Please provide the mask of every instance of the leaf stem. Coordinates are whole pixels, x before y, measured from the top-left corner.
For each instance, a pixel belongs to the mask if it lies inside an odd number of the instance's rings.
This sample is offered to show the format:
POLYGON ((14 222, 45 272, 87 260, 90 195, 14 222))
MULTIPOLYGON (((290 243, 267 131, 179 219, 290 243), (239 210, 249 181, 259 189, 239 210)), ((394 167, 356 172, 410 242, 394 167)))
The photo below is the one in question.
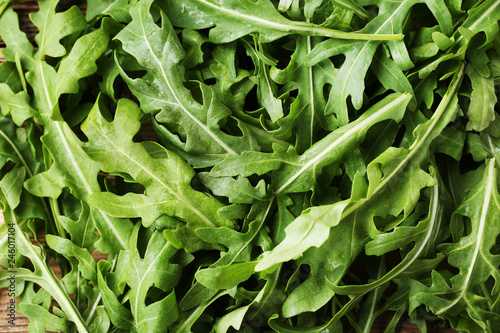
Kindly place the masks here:
MULTIPOLYGON (((402 40, 404 36, 401 34, 369 34, 353 32, 347 32, 326 28, 314 26, 301 26, 301 24, 297 24, 297 26, 290 30, 303 35, 316 36, 321 36, 349 40, 381 41, 402 40)), ((303 23, 301 22, 295 22, 298 23, 303 23)))
MULTIPOLYGON (((15 227, 17 239, 20 241, 21 245, 28 253, 24 253, 32 262, 35 269, 35 276, 37 271, 39 271, 41 280, 46 282, 47 286, 43 286, 46 290, 48 286, 50 288, 46 291, 52 292, 52 295, 64 311, 70 320, 74 322, 77 328, 80 333, 87 333, 89 332, 77 308, 61 285, 40 255, 34 248, 34 247, 23 232, 18 225, 17 220, 13 212, 11 210, 11 217, 15 227)), ((35 281, 36 283, 40 283, 40 281, 35 281)))
POLYGON ((0 4, 0 17, 1 17, 3 13, 9 4, 11 2, 3 2, 1 3, 0 4))

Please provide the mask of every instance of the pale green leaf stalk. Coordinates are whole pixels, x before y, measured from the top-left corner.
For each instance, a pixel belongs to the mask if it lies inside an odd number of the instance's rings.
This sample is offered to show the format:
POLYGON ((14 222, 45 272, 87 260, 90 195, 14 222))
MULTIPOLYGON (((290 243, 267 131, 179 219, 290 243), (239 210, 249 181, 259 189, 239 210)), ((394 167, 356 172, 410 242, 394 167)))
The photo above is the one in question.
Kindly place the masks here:
MULTIPOLYGON (((40 248, 31 244, 25 233, 21 230, 13 213, 6 210, 4 213, 5 220, 14 224, 16 239, 16 248, 21 254, 30 259, 36 271, 31 271, 24 268, 18 268, 15 274, 17 279, 34 282, 39 285, 51 294, 64 312, 68 319, 74 323, 80 333, 85 333, 89 332, 78 310, 72 301, 61 282, 55 276, 53 272, 47 265, 41 254, 40 248)), ((9 271, 2 271, 2 280, 9 278, 9 271)))

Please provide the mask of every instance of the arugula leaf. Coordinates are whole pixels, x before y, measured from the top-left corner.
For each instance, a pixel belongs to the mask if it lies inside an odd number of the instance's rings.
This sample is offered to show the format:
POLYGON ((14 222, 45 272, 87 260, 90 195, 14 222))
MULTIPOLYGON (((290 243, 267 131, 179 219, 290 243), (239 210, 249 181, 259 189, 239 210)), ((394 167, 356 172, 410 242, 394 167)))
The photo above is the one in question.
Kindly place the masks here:
MULTIPOLYGON (((365 76, 371 62, 380 42, 372 41, 365 41, 329 39, 317 45, 308 56, 306 64, 313 65, 327 57, 344 54, 346 58, 337 75, 339 79, 335 81, 330 94, 326 108, 326 114, 335 114, 340 125, 346 124, 349 120, 347 101, 347 97, 351 97, 353 107, 358 110, 362 106, 365 76)), ((402 31, 402 23, 408 12, 418 2, 410 0, 389 2, 368 1, 364 4, 376 5, 380 8, 378 16, 367 24, 361 31, 374 34, 387 33, 397 33, 402 31)), ((442 30, 445 34, 451 33, 452 25, 451 16, 442 1, 424 1, 439 23, 442 30)), ((403 42, 393 42, 388 45, 392 55, 399 67, 398 71, 413 67, 403 42)))
POLYGON ((225 0, 188 0, 181 3, 174 1, 168 1, 167 10, 174 25, 186 28, 203 29, 214 27, 210 32, 210 40, 215 43, 227 43, 250 33, 258 33, 263 42, 272 41, 292 33, 315 36, 323 36, 336 38, 353 39, 380 40, 392 39, 396 40, 402 37, 397 35, 382 35, 376 36, 363 33, 348 33, 326 28, 309 23, 289 20, 279 14, 271 2, 267 0, 259 0, 255 1, 245 0, 241 1, 225 0))
POLYGON ((33 283, 30 283, 20 298, 19 311, 27 317, 31 321, 27 328, 31 332, 46 332, 46 330, 55 331, 67 331, 68 329, 67 320, 50 313, 49 309, 51 302, 51 296, 45 289, 35 292, 33 283), (37 305, 40 301, 42 305, 37 305))
POLYGON ((86 28, 87 25, 82 13, 76 5, 64 12, 56 13, 56 7, 60 1, 56 0, 43 0, 39 2, 40 11, 30 14, 30 18, 34 25, 38 28, 39 32, 34 38, 37 43, 39 48, 35 55, 37 59, 42 59, 46 56, 57 57, 63 56, 66 52, 65 48, 60 44, 60 40, 65 37, 81 31, 86 28))
POLYGON ((297 96, 290 106, 289 114, 278 122, 280 128, 272 132, 278 138, 288 139, 292 136, 295 136, 295 142, 298 153, 300 154, 315 143, 321 135, 320 127, 330 128, 334 125, 329 123, 332 117, 326 118, 321 110, 325 109, 326 102, 323 94, 317 94, 316 91, 320 91, 334 84, 337 72, 331 61, 325 60, 312 67, 307 67, 304 62, 306 57, 311 51, 314 44, 314 39, 308 36, 306 37, 301 36, 296 38, 296 47, 294 52, 290 58, 290 62, 286 68, 282 70, 273 67, 271 73, 273 80, 280 84, 285 84, 281 91, 290 93, 298 89, 297 96))
POLYGON ((159 122, 175 129, 178 125, 176 119, 182 119, 182 131, 176 133, 169 130, 171 139, 174 145, 186 152, 198 155, 202 153, 212 155, 217 159, 222 159, 229 155, 236 155, 243 150, 250 149, 254 144, 252 138, 247 136, 237 137, 228 135, 218 128, 218 123, 230 114, 230 110, 218 101, 210 87, 200 83, 200 87, 204 103, 200 104, 192 98, 190 92, 183 85, 183 71, 179 64, 185 54, 181 47, 172 27, 165 14, 161 14, 162 28, 158 27, 149 12, 152 0, 141 2, 131 10, 132 22, 115 37, 121 42, 124 49, 137 59, 140 64, 145 67, 148 72, 145 76, 139 79, 131 79, 122 70, 122 75, 132 91, 137 95, 145 112, 154 113, 161 112, 155 116, 159 122), (182 137, 182 142, 176 135, 182 137))
POLYGON ((214 167, 209 174, 215 177, 240 175, 247 177, 255 173, 260 175, 279 168, 279 173, 273 173, 273 186, 275 195, 312 190, 316 180, 317 172, 326 166, 339 160, 345 153, 362 140, 369 128, 378 122, 389 119, 400 120, 409 101, 409 96, 405 94, 393 94, 376 104, 355 121, 332 132, 312 146, 299 157, 294 150, 283 151, 279 146, 275 145, 276 151, 271 154, 248 152, 243 153, 241 157, 228 158, 214 167))
POLYGON ((196 238, 195 230, 203 226, 215 227, 220 226, 232 226, 232 222, 218 215, 217 211, 222 208, 223 204, 191 188, 190 183, 195 172, 179 157, 170 151, 163 150, 161 158, 155 158, 150 155, 146 147, 140 143, 134 143, 132 139, 141 126, 138 118, 140 111, 136 104, 129 100, 122 99, 118 103, 116 114, 112 122, 107 121, 101 112, 105 112, 99 100, 95 105, 86 121, 82 124, 82 129, 89 139, 89 145, 83 148, 89 156, 102 164, 100 169, 109 173, 125 173, 137 182, 145 187, 145 196, 133 195, 125 196, 119 199, 112 193, 94 193, 88 198, 92 205, 112 215, 119 217, 139 217, 146 216, 144 223, 148 227, 161 214, 166 214, 187 222, 186 226, 165 232, 170 241, 177 247, 186 249, 190 252, 203 248, 208 245, 196 238), (153 209, 158 213, 153 216, 147 211, 153 209))
MULTIPOLYGON (((31 244, 24 233, 19 227, 15 216, 10 212, 4 210, 5 213, 4 218, 14 225, 15 232, 17 241, 16 245, 17 249, 21 254, 30 259, 36 271, 23 268, 19 268, 16 273, 16 278, 25 281, 31 281, 40 285, 45 290, 50 293, 62 308, 69 320, 73 321, 80 332, 87 332, 86 326, 83 321, 80 314, 59 280, 56 279, 53 272, 49 269, 42 256, 39 248, 31 244)), ((9 271, 1 271, 0 280, 6 280, 9 276, 9 271)))
POLYGON ((107 281, 111 280, 116 273, 106 273, 105 263, 100 263, 98 267, 98 274, 99 286, 103 293, 104 306, 110 317, 111 322, 119 328, 139 332, 146 330, 159 330, 172 324, 177 319, 178 313, 175 293, 173 289, 180 277, 180 266, 170 262, 177 251, 165 238, 161 232, 156 232, 151 236, 143 258, 137 248, 140 225, 136 225, 130 238, 129 249, 121 253, 117 263, 117 273, 126 268, 127 273, 123 280, 130 288, 127 298, 130 305, 130 310, 119 302, 117 297, 124 292, 125 285, 118 286, 119 290, 114 293, 107 285, 107 281), (146 299, 150 296, 150 291, 154 287, 167 294, 149 305, 146 299))
POLYGON ((415 133, 419 137, 408 150, 404 148, 389 148, 367 166, 368 185, 359 173, 353 183, 353 190, 350 199, 329 205, 313 207, 306 211, 289 225, 285 230, 287 234, 285 239, 269 253, 266 253, 256 266, 256 271, 263 271, 275 265, 304 255, 301 261, 310 265, 313 276, 292 292, 284 305, 284 316, 289 317, 305 311, 315 311, 333 296, 333 292, 325 292, 318 296, 310 290, 327 289, 322 277, 326 276, 332 283, 338 283, 348 267, 363 248, 368 236, 374 238, 378 231, 372 220, 377 216, 385 218, 389 215, 397 216, 403 211, 406 217, 414 208, 420 195, 420 190, 433 184, 433 178, 419 167, 421 161, 427 157, 427 150, 431 142, 456 115, 456 96, 463 74, 463 70, 454 77, 445 96, 431 119, 417 128, 415 133), (391 200, 391 206, 381 206, 376 203, 383 197, 391 200), (320 262, 314 259, 321 257, 327 259, 320 262), (340 243, 338 239, 350 240, 340 243), (306 251, 312 246, 317 247, 306 251), (327 233, 332 228, 332 233, 327 233))
POLYGON ((500 75, 499 0, 470 1, 416 0, 271 0, 124 0, 88 1, 86 13, 59 0, 42 0, 30 19, 36 29, 26 35, 24 17, 18 15, 10 0, 0 0, 0 36, 5 44, 0 65, 0 205, 6 221, 0 228, 0 288, 9 287, 15 274, 16 309, 28 317, 30 332, 53 330, 96 333, 157 331, 186 332, 281 332, 370 331, 389 312, 394 313, 385 331, 394 331, 400 322, 409 318, 423 331, 437 325, 467 332, 497 332, 500 327, 500 256, 498 180, 500 129, 496 92, 500 75), (60 279, 52 267, 54 262, 60 267, 60 279))
POLYGON ((32 45, 29 41, 25 33, 20 30, 19 25, 19 21, 17 13, 11 7, 7 7, 4 12, 0 16, 0 35, 7 46, 2 51, 2 55, 7 60, 11 62, 15 62, 17 56, 25 68, 29 70, 34 66, 35 59, 34 58, 34 49, 32 45))
POLYGON ((465 70, 471 81, 473 89, 471 95, 471 103, 467 113, 469 121, 466 127, 468 131, 474 130, 477 131, 481 131, 485 129, 495 117, 494 107, 497 100, 494 90, 494 82, 492 78, 486 78, 479 75, 475 69, 471 65, 465 70))
POLYGON ((452 266, 456 267, 461 271, 450 279, 450 287, 445 281, 443 276, 439 272, 433 271, 431 287, 418 288, 414 296, 418 301, 427 305, 436 315, 448 317, 454 315, 460 307, 468 312, 469 318, 462 317, 463 322, 458 326, 486 330, 490 321, 497 322, 500 318, 496 312, 495 305, 498 299, 498 282, 500 277, 498 269, 498 255, 491 254, 490 250, 496 242, 497 232, 493 231, 499 222, 498 215, 500 198, 497 188, 497 172, 494 159, 490 159, 487 164, 482 181, 473 189, 469 193, 455 213, 468 217, 472 223, 470 232, 455 243, 443 244, 439 249, 448 256, 448 261, 452 266), (495 280, 495 287, 486 295, 481 291, 475 291, 475 287, 484 283, 490 276, 495 280))

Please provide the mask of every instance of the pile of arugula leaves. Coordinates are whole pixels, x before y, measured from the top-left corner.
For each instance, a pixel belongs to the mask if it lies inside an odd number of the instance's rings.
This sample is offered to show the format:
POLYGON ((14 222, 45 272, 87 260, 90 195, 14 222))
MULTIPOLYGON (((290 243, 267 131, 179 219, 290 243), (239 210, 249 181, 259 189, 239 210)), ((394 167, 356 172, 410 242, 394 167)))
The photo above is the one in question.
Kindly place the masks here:
POLYGON ((0 200, 5 222, 0 229, 0 287, 10 287, 10 277, 15 274, 16 309, 30 319, 29 332, 61 331, 66 332, 369 332, 378 315, 391 316, 385 332, 394 332, 400 319, 409 316, 424 333, 427 325, 469 332, 498 332, 500 328, 500 196, 498 191, 500 160, 500 118, 497 106, 497 87, 500 75, 499 0, 88 0, 86 13, 59 0, 39 0, 39 11, 28 16, 39 32, 30 43, 9 0, 0 0, 0 35, 6 45, 0 67, 0 200), (142 140, 145 126, 154 128, 158 142, 142 140), (49 268, 52 259, 61 267, 61 279, 49 268), (96 262, 96 250, 108 258, 96 262), (42 231, 47 235, 44 243, 37 238, 42 231))

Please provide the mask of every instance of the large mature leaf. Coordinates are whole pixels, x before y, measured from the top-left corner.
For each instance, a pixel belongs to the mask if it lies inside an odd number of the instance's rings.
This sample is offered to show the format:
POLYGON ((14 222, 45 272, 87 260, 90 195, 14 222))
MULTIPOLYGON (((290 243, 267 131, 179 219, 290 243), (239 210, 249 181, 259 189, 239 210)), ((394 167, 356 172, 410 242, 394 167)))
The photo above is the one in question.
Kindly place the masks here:
MULTIPOLYGON (((142 109, 147 113, 157 113, 156 118, 160 123, 164 123, 169 133, 169 138, 174 146, 187 153, 213 155, 212 159, 219 160, 231 155, 235 156, 242 151, 252 149, 256 144, 248 134, 241 137, 231 136, 223 132, 219 127, 219 123, 230 115, 230 110, 219 101, 210 87, 200 83, 203 101, 202 105, 194 100, 190 92, 183 84, 183 68, 179 63, 185 54, 170 23, 165 14, 161 13, 162 27, 158 27, 149 12, 152 0, 142 1, 131 10, 132 22, 115 37, 122 43, 124 50, 134 56, 137 60, 148 72, 144 77, 137 79, 131 79, 122 71, 122 76, 141 103, 142 109)), ((213 165, 214 162, 207 162, 213 165)))
POLYGON ((218 215, 217 211, 223 204, 201 192, 195 191, 191 186, 191 180, 194 175, 193 169, 179 157, 170 151, 163 150, 162 157, 155 158, 151 156, 145 146, 140 143, 134 143, 133 138, 140 127, 139 117, 140 111, 137 105, 129 100, 123 99, 119 101, 115 117, 112 122, 108 122, 101 112, 107 112, 103 108, 101 100, 96 103, 89 116, 82 126, 82 129, 89 139, 89 144, 84 147, 86 153, 96 161, 102 163, 101 170, 111 173, 123 173, 128 175, 145 187, 145 195, 128 195, 120 198, 110 193, 96 193, 91 196, 91 201, 94 206, 118 217, 146 217, 147 210, 155 210, 159 213, 144 220, 147 226, 162 214, 166 214, 187 222, 186 226, 173 230, 166 231, 169 238, 176 246, 185 248, 191 251, 195 251, 207 245, 196 237, 195 230, 202 227, 232 226, 232 222, 218 215), (119 204, 122 208, 117 207, 113 206, 119 204))
POLYGON ((269 0, 259 0, 255 1, 247 0, 238 1, 234 0, 189 0, 181 3, 177 1, 169 1, 166 6, 168 14, 174 25, 187 28, 202 29, 211 28, 209 37, 212 42, 219 43, 229 42, 252 33, 257 33, 263 42, 269 42, 292 33, 313 36, 320 36, 349 39, 365 39, 370 40, 401 39, 399 35, 381 35, 375 36, 368 33, 348 33, 319 26, 305 22, 288 20, 280 14, 269 0))

